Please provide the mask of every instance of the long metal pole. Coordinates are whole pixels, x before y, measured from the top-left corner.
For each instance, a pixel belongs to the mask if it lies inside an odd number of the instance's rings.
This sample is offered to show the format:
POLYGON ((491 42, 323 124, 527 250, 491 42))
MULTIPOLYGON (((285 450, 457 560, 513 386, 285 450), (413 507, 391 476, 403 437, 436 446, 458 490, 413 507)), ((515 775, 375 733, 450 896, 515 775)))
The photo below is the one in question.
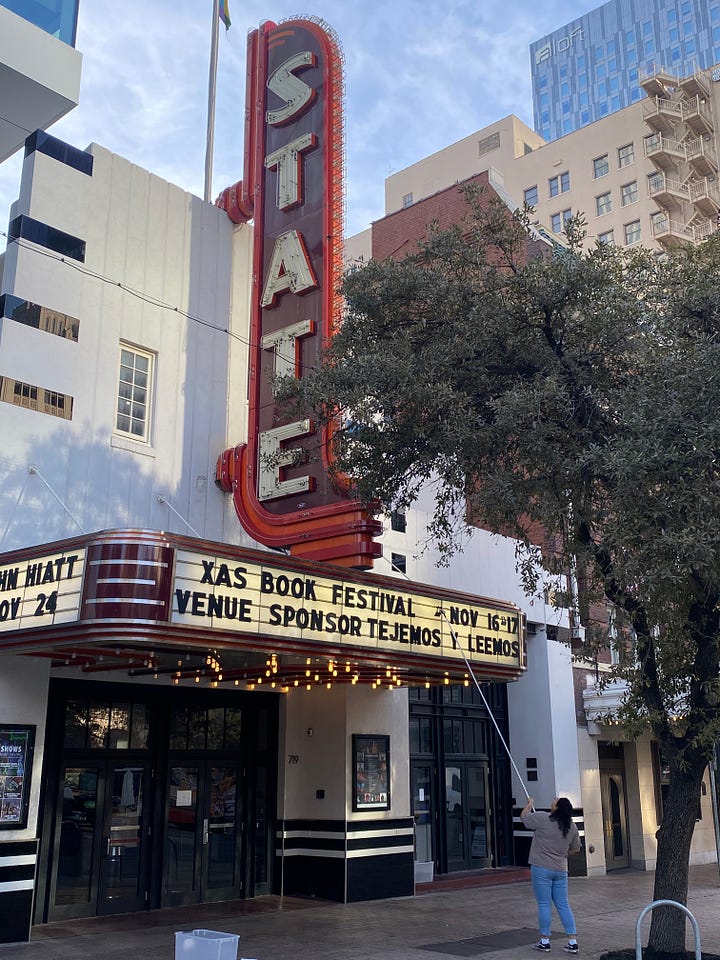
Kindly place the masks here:
POLYGON ((521 774, 516 765, 509 748, 505 740, 477 679, 465 655, 456 633, 453 629, 443 607, 441 605, 438 609, 439 614, 446 620, 451 636, 456 647, 460 652, 470 675, 472 678, 486 708, 488 714, 495 727, 496 731, 527 798, 530 799, 530 795, 525 784, 521 774))
POLYGON ((218 53, 219 19, 219 0, 213 0, 212 35, 208 90, 207 133, 206 146, 204 198, 205 202, 211 202, 213 158, 216 90, 218 53))

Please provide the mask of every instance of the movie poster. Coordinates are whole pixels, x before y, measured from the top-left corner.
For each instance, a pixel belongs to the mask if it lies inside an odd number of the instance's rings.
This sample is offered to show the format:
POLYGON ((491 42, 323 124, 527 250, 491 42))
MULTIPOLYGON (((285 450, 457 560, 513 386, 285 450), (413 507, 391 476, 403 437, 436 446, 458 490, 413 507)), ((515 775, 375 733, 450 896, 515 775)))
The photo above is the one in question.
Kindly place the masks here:
POLYGON ((389 737, 382 735, 353 735, 353 762, 354 778, 353 809, 357 811, 362 810, 390 809, 389 754, 389 737))
POLYGON ((0 725, 0 829, 24 828, 27 821, 35 730, 35 726, 18 726, 0 725))

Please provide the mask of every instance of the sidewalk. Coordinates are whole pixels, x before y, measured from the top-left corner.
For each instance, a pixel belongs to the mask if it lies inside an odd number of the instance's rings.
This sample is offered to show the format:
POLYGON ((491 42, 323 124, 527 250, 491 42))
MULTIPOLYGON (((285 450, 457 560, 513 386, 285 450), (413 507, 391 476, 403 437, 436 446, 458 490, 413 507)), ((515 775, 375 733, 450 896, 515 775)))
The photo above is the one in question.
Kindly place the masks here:
MULTIPOLYGON (((528 960, 539 955, 530 949, 537 936, 535 906, 529 881, 425 893, 413 897, 344 905, 294 898, 263 897, 255 900, 35 926, 31 943, 0 946, 0 960, 174 960, 174 931, 204 928, 240 934, 238 956, 263 960, 439 960, 476 957, 485 960, 528 960)), ((601 878, 570 878, 570 900, 577 919, 581 956, 586 960, 595 960, 610 949, 634 948, 636 924, 640 911, 652 901, 653 874, 622 870, 601 878)), ((692 867, 688 907, 699 922, 702 952, 720 953, 720 876, 717 863, 692 867)), ((561 959, 564 939, 554 914, 552 954, 561 959)), ((647 942, 650 920, 648 915, 643 922, 643 945, 647 942)), ((693 932, 688 922, 688 949, 694 950, 693 932)))

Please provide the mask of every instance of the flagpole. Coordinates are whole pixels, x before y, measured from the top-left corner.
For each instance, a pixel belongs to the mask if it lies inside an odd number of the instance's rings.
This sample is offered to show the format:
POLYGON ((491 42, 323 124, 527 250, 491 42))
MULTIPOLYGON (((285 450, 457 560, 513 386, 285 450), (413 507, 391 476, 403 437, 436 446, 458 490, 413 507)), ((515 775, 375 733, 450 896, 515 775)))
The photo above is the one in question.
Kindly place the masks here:
POLYGON ((219 19, 219 8, 220 0, 213 0, 212 34, 208 91, 207 132, 205 166, 205 175, 204 198, 205 202, 211 202, 213 157, 216 89, 218 53, 219 19))

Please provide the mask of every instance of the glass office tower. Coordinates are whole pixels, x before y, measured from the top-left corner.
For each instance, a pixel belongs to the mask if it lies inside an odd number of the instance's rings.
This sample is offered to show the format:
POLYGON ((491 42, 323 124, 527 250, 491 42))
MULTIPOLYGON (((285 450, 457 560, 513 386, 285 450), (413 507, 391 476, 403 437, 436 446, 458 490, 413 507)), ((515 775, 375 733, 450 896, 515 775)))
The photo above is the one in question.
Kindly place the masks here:
POLYGON ((40 3, 35 0, 0 0, 0 7, 4 7, 14 13, 71 46, 75 47, 78 9, 78 0, 44 0, 40 3))
POLYGON ((638 76, 660 69, 676 75, 684 76, 720 62, 720 0, 611 0, 603 5, 532 43, 530 49, 535 131, 547 140, 553 140, 595 121, 643 97, 638 76))

